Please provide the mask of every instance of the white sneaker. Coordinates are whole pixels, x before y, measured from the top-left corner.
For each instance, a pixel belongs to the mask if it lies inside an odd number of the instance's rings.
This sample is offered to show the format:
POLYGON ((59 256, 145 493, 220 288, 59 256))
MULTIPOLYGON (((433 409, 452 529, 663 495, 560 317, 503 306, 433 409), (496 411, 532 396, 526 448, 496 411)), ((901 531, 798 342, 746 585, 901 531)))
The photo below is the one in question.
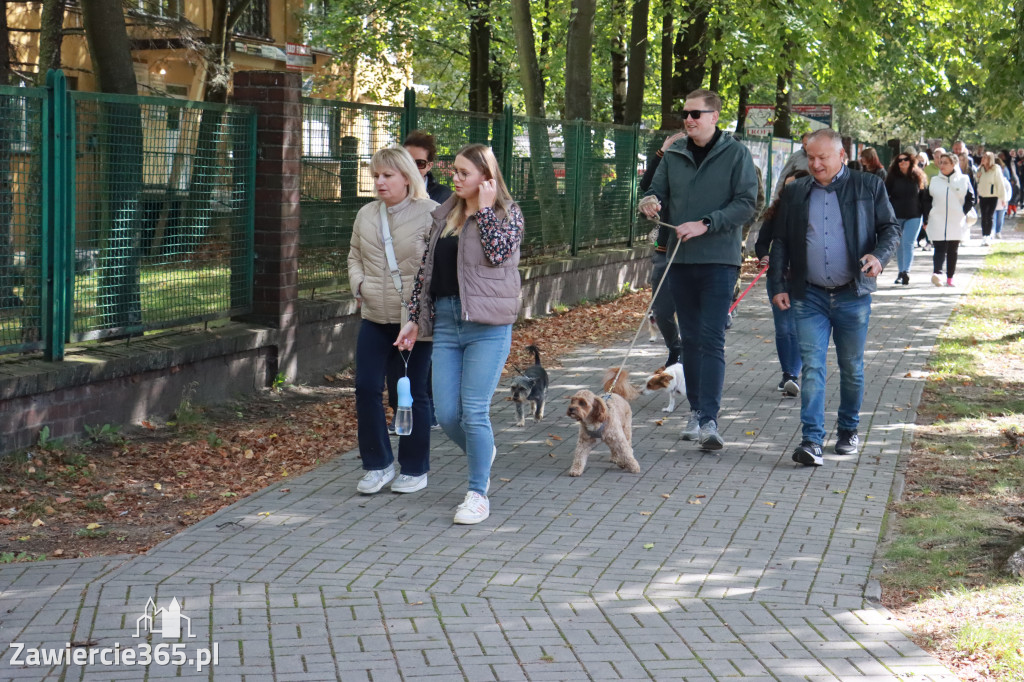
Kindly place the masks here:
POLYGON ((454 518, 454 523, 464 525, 474 525, 482 522, 489 517, 489 502, 488 498, 474 491, 468 491, 464 500, 457 508, 454 518))
POLYGON ((395 477, 394 463, 384 469, 367 471, 357 485, 357 492, 364 494, 375 494, 395 477))
POLYGON ((426 487, 428 478, 426 473, 416 476, 402 474, 398 475, 391 486, 391 491, 395 493, 412 493, 421 490, 426 487))
POLYGON ((931 281, 934 286, 943 286, 942 278, 940 273, 933 273, 931 277, 931 281))

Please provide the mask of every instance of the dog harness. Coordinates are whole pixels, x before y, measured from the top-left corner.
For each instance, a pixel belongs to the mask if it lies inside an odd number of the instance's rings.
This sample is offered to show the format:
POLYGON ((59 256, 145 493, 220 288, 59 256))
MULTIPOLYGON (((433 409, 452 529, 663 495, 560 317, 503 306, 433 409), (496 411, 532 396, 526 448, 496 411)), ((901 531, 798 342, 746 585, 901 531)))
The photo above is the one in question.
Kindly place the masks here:
POLYGON ((604 431, 605 431, 606 423, 602 423, 597 429, 592 431, 588 429, 584 426, 583 431, 590 437, 598 440, 602 440, 604 431))

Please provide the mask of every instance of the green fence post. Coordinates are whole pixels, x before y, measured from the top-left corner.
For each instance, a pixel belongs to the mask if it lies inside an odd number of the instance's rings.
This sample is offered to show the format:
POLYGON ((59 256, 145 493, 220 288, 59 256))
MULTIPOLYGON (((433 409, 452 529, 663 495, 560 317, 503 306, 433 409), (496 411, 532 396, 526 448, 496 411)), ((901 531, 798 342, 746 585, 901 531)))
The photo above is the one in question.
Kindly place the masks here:
POLYGON ((639 145, 640 127, 638 122, 632 125, 632 141, 630 172, 629 230, 628 247, 633 248, 635 240, 635 231, 637 219, 637 200, 638 184, 637 171, 639 152, 639 145))
POLYGON ((768 141, 768 145, 766 179, 766 189, 765 191, 766 203, 770 203, 770 198, 772 197, 773 179, 772 171, 773 165, 773 144, 774 136, 769 134, 768 141))
POLYGON ((402 142, 410 132, 418 128, 418 119, 416 105, 416 91, 412 88, 405 88, 403 112, 400 122, 400 135, 402 142))
POLYGON ((503 110, 501 122, 502 127, 501 132, 501 157, 499 160, 499 166, 507 184, 511 177, 513 157, 514 135, 514 125, 513 110, 511 105, 506 105, 503 110))
MULTIPOLYGON (((572 135, 575 142, 575 147, 572 161, 573 165, 572 209, 571 239, 570 252, 573 257, 577 256, 579 251, 579 235, 580 231, 579 218, 582 195, 583 180, 581 176, 584 170, 584 143, 585 137, 583 133, 584 123, 580 118, 568 124, 574 128, 572 135)), ((568 181, 570 160, 566 158, 566 178, 568 181)))
POLYGON ((45 151, 42 174, 43 222, 41 252, 41 297, 43 309, 42 331, 45 341, 44 356, 47 361, 63 360, 67 330, 66 322, 68 314, 68 251, 74 243, 68 241, 67 200, 70 162, 74 149, 68 149, 67 118, 68 94, 66 80, 61 70, 49 70, 46 79, 47 99, 44 111, 44 144, 48 145, 45 151))

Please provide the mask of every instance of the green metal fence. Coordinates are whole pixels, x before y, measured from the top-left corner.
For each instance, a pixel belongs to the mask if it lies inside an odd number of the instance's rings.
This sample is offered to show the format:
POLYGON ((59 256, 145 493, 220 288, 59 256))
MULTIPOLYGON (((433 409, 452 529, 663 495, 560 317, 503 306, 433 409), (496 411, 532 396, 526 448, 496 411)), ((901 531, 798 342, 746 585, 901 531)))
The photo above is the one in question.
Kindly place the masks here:
POLYGON ((73 305, 69 338, 73 341, 128 334, 241 314, 252 309, 252 213, 255 164, 255 118, 251 109, 170 99, 71 92, 69 113, 74 155, 72 188, 74 264, 73 305))
MULTIPOLYGON (((639 181, 649 159, 672 131, 655 131, 604 123, 539 119, 513 115, 509 107, 501 115, 417 108, 413 90, 407 90, 404 107, 386 107, 312 99, 304 99, 302 226, 299 287, 305 290, 345 284, 347 251, 355 212, 375 196, 366 163, 376 150, 401 141, 411 128, 421 129, 435 136, 438 149, 434 170, 435 179, 450 185, 453 156, 463 145, 476 142, 492 146, 512 195, 523 210, 526 227, 522 249, 524 257, 571 255, 603 245, 631 245, 647 236, 651 225, 635 216, 639 181)), ((771 196, 785 162, 800 144, 792 140, 766 137, 741 139, 761 172, 767 196, 771 196)))
POLYGON ((303 144, 301 170, 301 219, 298 281, 301 290, 341 286, 347 283, 347 257, 353 223, 358 210, 376 196, 368 163, 376 150, 402 142, 405 112, 400 108, 303 98, 303 144))
POLYGON ((46 114, 46 91, 42 89, 0 86, 0 352, 21 352, 42 349, 45 344, 44 312, 49 304, 43 297, 47 290, 45 286, 46 259, 43 211, 50 203, 44 193, 43 172, 49 144, 42 134, 46 114))
POLYGON ((48 359, 61 359, 65 342, 121 336, 246 313, 252 309, 253 213, 257 119, 252 109, 168 99, 68 92, 62 72, 49 72, 46 89, 0 87, 0 354, 42 349, 48 359))

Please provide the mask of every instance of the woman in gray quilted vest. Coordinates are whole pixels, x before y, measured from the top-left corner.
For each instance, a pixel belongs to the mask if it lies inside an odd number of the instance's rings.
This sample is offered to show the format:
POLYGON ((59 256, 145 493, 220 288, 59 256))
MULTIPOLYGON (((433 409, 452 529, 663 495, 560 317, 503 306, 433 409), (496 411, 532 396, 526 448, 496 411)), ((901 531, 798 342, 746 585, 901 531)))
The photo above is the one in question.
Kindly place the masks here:
POLYGON ((410 303, 409 319, 394 343, 400 349, 411 349, 422 336, 433 334, 433 392, 436 418, 447 435, 468 455, 468 492, 453 517, 456 524, 476 524, 488 519, 490 469, 497 452, 490 420, 490 404, 510 349, 512 325, 518 316, 521 299, 521 285, 518 267, 524 226, 522 213, 506 187, 491 148, 475 143, 462 148, 455 157, 454 194, 433 212, 433 223, 410 303))

